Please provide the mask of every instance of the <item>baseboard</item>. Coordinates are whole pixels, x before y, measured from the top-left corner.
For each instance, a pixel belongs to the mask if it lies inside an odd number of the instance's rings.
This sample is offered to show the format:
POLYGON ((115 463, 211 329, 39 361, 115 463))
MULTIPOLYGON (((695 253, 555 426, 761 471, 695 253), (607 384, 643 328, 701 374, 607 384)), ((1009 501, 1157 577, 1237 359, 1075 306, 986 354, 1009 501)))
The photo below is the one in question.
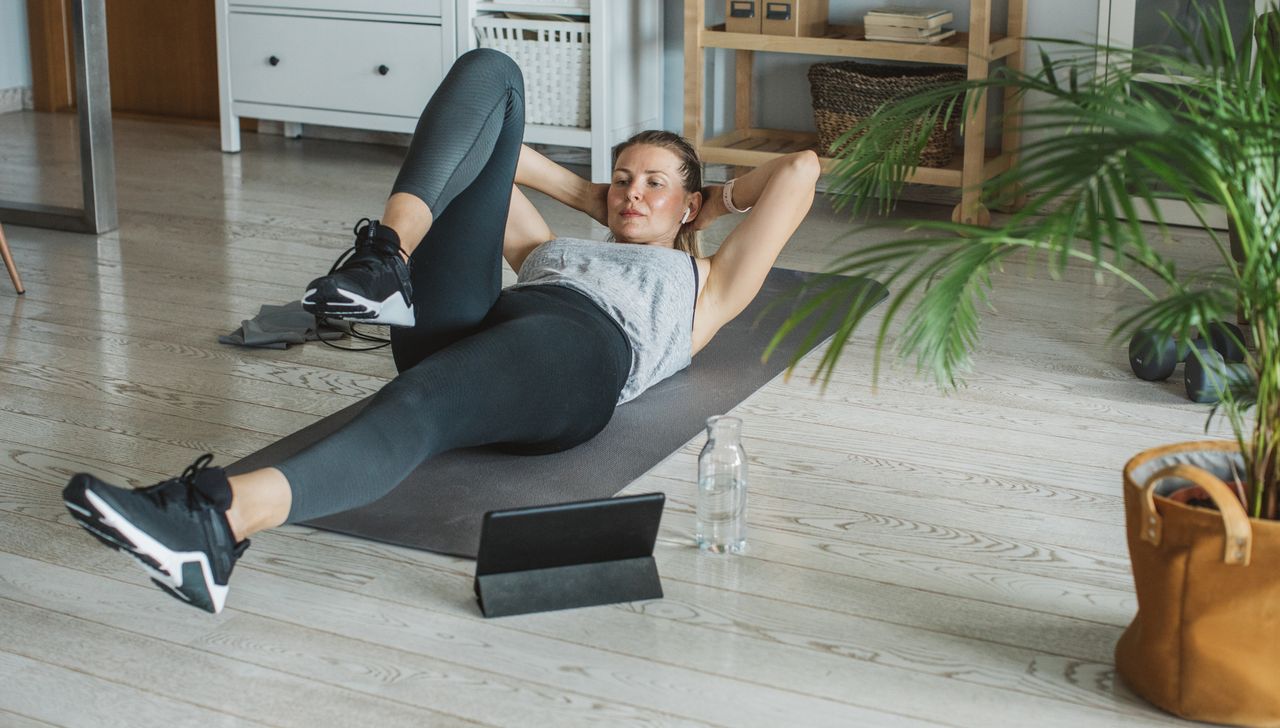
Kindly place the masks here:
MULTIPOLYGON (((302 130, 302 138, 330 140, 359 143, 381 144, 395 146, 409 146, 412 134, 367 130, 311 124, 304 124, 302 130)), ((590 169, 590 149, 543 144, 530 144, 552 160, 560 164, 581 166, 590 169)), ((259 120, 257 130, 258 134, 277 135, 285 135, 285 122, 270 120, 259 120)))
MULTIPOLYGON (((411 138, 410 134, 338 127, 315 124, 304 124, 302 134, 304 138, 376 144, 407 147, 411 138)), ((285 123, 272 120, 258 120, 258 134, 285 135, 285 123)))
POLYGON ((10 88, 0 89, 0 113, 6 113, 18 111, 29 110, 33 109, 33 95, 31 87, 12 87, 10 88))

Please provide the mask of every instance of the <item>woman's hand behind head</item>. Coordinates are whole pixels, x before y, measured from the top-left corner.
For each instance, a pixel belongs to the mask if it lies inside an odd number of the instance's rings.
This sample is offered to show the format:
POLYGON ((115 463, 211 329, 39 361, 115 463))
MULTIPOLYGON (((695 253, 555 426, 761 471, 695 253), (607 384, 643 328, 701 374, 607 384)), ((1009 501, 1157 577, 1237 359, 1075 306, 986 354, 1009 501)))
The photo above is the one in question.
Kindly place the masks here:
POLYGON ((692 230, 701 231, 706 229, 717 219, 728 212, 724 207, 722 200, 723 185, 710 185, 702 188, 702 204, 698 215, 692 222, 692 230))

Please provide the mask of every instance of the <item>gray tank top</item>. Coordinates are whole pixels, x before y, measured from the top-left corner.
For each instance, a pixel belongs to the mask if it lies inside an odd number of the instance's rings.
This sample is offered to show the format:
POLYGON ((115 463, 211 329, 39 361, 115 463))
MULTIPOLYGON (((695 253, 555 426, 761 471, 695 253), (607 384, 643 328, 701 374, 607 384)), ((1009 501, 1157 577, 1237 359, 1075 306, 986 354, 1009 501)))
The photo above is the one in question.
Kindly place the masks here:
POLYGON ((635 398, 649 387, 688 366, 691 360, 691 342, 693 315, 697 289, 696 263, 685 253, 664 247, 564 238, 557 238, 542 244, 525 259, 513 288, 537 285, 559 285, 577 291, 590 299, 618 324, 627 337, 632 349, 631 371, 616 403, 621 404, 635 398))

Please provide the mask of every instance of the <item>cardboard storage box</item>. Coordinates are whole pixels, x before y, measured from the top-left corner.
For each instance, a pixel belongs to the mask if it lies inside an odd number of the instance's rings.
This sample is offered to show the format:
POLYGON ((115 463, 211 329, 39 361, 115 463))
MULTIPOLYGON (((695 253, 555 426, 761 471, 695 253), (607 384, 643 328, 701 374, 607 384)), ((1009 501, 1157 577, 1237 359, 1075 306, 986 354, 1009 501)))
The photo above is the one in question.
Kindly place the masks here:
POLYGON ((764 34, 789 36, 820 37, 827 33, 828 11, 828 0, 758 0, 757 4, 763 6, 759 11, 761 18, 760 32, 764 34))
POLYGON ((742 33, 761 33, 762 0, 726 0, 726 31, 742 33))

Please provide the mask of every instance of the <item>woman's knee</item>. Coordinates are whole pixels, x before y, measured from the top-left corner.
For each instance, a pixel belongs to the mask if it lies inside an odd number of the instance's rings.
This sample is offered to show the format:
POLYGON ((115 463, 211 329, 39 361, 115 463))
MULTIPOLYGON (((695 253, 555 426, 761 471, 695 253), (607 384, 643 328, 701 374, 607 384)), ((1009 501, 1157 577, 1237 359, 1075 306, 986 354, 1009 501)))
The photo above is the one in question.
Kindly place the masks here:
POLYGON ((401 372, 375 394, 373 402, 381 403, 385 402, 409 412, 420 412, 429 411, 431 404, 430 398, 432 393, 431 378, 427 375, 425 364, 420 362, 418 365, 401 372))
POLYGON ((523 93, 523 76, 520 67, 509 55, 490 48, 478 48, 469 51, 460 56, 453 66, 454 70, 464 73, 482 73, 488 76, 496 76, 506 81, 508 85, 523 93))

